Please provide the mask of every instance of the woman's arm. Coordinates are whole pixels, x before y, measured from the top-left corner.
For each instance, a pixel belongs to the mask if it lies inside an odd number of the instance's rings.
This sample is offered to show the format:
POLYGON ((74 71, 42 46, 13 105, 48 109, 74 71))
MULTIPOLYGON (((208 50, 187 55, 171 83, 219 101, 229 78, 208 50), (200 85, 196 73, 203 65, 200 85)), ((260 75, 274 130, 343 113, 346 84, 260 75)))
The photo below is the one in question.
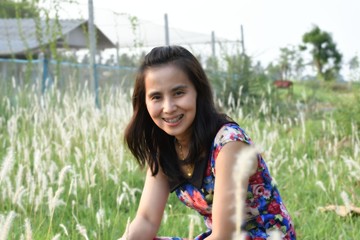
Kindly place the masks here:
POLYGON ((120 239, 133 240, 152 240, 156 235, 159 228, 165 207, 169 194, 169 190, 168 181, 165 175, 160 170, 158 174, 154 177, 151 175, 151 171, 148 169, 142 194, 137 212, 135 219, 131 222, 128 233, 124 233, 124 236, 120 239))
MULTIPOLYGON (((216 161, 216 173, 214 191, 214 197, 212 209, 212 234, 206 240, 231 239, 236 229, 236 222, 235 218, 236 206, 236 201, 235 192, 241 187, 246 193, 248 184, 248 177, 242 178, 241 182, 235 184, 234 175, 235 164, 241 164, 245 166, 249 166, 248 172, 245 174, 248 176, 252 175, 256 169, 256 154, 250 159, 238 159, 240 151, 246 151, 250 146, 245 143, 237 141, 238 142, 230 142, 224 145, 220 151, 216 161), (250 164, 242 164, 242 161, 251 161, 250 164)), ((246 194, 242 200, 242 204, 245 204, 246 194)))

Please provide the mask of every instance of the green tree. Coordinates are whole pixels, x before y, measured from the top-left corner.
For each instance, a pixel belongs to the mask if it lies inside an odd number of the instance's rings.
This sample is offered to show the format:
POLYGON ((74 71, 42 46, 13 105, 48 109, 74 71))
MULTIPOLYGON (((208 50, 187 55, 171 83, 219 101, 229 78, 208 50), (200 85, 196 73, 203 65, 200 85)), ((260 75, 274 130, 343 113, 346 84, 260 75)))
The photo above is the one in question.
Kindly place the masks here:
POLYGON ((349 77, 351 82, 354 81, 359 81, 360 79, 360 64, 359 59, 357 55, 356 55, 350 59, 348 63, 350 72, 349 77))
POLYGON ((333 39, 331 34, 325 31, 322 31, 318 26, 314 26, 310 31, 304 34, 302 40, 304 45, 299 46, 302 51, 307 50, 308 45, 312 47, 310 51, 313 59, 313 63, 317 71, 317 74, 319 78, 327 81, 335 79, 339 72, 341 68, 342 54, 338 50, 336 44, 333 39))
POLYGON ((301 57, 299 52, 294 45, 289 47, 280 48, 280 55, 277 61, 272 62, 266 67, 266 71, 268 75, 271 80, 276 80, 280 79, 285 80, 300 78, 304 68, 303 58, 301 57))
POLYGON ((40 13, 40 11, 38 7, 37 6, 38 0, 22 0, 18 1, 14 0, 1 0, 0 3, 0 18, 35 18, 39 17, 40 13))
POLYGON ((299 51, 293 46, 289 47, 280 48, 280 56, 279 63, 282 74, 282 79, 290 79, 295 78, 300 76, 304 68, 303 60, 299 53, 299 51))

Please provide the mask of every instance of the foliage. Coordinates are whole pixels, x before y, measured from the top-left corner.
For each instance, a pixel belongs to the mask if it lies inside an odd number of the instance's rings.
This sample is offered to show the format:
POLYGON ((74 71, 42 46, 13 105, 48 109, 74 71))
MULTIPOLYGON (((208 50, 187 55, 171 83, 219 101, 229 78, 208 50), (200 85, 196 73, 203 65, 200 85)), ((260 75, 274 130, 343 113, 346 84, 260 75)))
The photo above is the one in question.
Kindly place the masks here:
POLYGON ((246 97, 255 99, 261 95, 260 93, 266 91, 268 83, 268 80, 260 64, 256 65, 252 65, 251 57, 245 54, 235 53, 237 54, 224 54, 222 59, 218 60, 212 57, 208 58, 206 61, 206 71, 215 90, 217 99, 227 107, 232 106, 234 107, 243 105, 242 100, 246 97))
POLYGON ((341 68, 342 54, 338 50, 336 44, 333 39, 330 33, 321 30, 318 26, 314 26, 310 31, 304 34, 302 40, 304 45, 300 46, 300 50, 307 50, 307 45, 309 45, 313 48, 310 51, 312 55, 313 61, 319 78, 327 81, 334 80, 337 76, 341 68))
POLYGON ((40 13, 39 9, 36 4, 38 3, 38 0, 23 0, 19 1, 13 0, 1 0, 0 3, 0 18, 35 18, 39 17, 40 13))
POLYGON ((290 47, 286 47, 280 48, 280 55, 278 61, 277 67, 279 72, 280 78, 274 79, 290 80, 299 79, 304 68, 303 58, 301 57, 299 51, 294 47, 296 46, 288 46, 290 47))
POLYGON ((356 55, 350 59, 348 65, 349 63, 349 68, 350 72, 349 75, 349 79, 352 83, 354 81, 359 82, 360 80, 360 66, 359 57, 356 55))
POLYGON ((360 85, 352 84, 353 91, 348 90, 342 93, 338 99, 336 105, 336 109, 334 112, 334 118, 346 135, 352 132, 360 132, 360 97, 358 93, 356 93, 360 91, 360 85))
MULTIPOLYGON (((127 220, 135 216, 144 179, 144 172, 139 169, 127 149, 123 147, 122 135, 124 127, 131 115, 131 105, 130 96, 123 93, 120 89, 103 89, 100 95, 101 101, 108 103, 100 110, 94 107, 93 101, 94 95, 82 88, 62 93, 56 89, 50 89, 43 95, 39 95, 30 88, 17 88, 13 90, 15 102, 10 101, 5 95, 1 95, 0 104, 0 141, 2 145, 0 152, 1 163, 0 168, 0 231, 2 237, 10 239, 118 239, 123 233, 127 220)), ((331 204, 344 205, 343 195, 347 194, 349 201, 357 205, 360 198, 360 154, 359 132, 355 131, 346 132, 342 130, 342 123, 334 115, 316 108, 308 109, 309 97, 312 90, 308 85, 296 84, 291 98, 286 94, 277 93, 279 98, 291 102, 302 102, 304 107, 297 109, 297 115, 291 118, 270 114, 264 114, 272 105, 271 99, 264 98, 259 100, 263 103, 261 109, 250 109, 241 115, 242 108, 224 109, 243 126, 255 143, 264 149, 263 154, 272 175, 276 181, 285 204, 295 223, 298 239, 360 239, 360 219, 352 215, 343 218, 332 212, 320 212, 317 208, 331 204), (258 118, 261 113, 264 117, 258 118)), ((194 223, 194 234, 205 231, 203 220, 199 215, 188 209, 172 195, 165 209, 164 216, 159 235, 168 236, 188 235, 191 218, 194 223)), ((336 103, 342 98, 347 105, 334 105, 334 107, 348 109, 340 113, 343 117, 355 120, 352 110, 359 99, 355 94, 360 88, 354 84, 351 90, 330 93, 331 88, 319 87, 316 94, 318 103, 336 103)))

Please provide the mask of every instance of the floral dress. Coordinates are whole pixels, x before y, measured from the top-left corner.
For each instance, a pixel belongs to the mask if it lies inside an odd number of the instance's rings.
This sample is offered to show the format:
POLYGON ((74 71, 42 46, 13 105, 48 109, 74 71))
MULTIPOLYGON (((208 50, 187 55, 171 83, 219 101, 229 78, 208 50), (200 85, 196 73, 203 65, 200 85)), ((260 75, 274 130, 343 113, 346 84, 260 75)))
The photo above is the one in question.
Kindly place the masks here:
MULTIPOLYGON (((257 172, 250 177, 247 192, 246 207, 245 205, 246 215, 246 221, 242 227, 247 233, 246 239, 254 239, 259 240, 269 238, 269 232, 275 229, 280 230, 283 239, 292 240, 296 239, 296 236, 292 221, 276 187, 273 182, 266 165, 261 155, 258 155, 257 172)), ((204 239, 211 234, 212 224, 212 204, 216 171, 216 160, 219 152, 226 143, 233 141, 241 141, 248 144, 252 144, 250 137, 246 134, 244 130, 234 123, 227 123, 218 132, 213 142, 209 161, 195 167, 193 177, 190 179, 170 184, 171 191, 174 191, 181 202, 193 209, 203 216, 207 231, 198 235, 194 240, 200 240, 204 239)), ((184 239, 179 237, 158 237, 154 240, 179 240, 184 239)))

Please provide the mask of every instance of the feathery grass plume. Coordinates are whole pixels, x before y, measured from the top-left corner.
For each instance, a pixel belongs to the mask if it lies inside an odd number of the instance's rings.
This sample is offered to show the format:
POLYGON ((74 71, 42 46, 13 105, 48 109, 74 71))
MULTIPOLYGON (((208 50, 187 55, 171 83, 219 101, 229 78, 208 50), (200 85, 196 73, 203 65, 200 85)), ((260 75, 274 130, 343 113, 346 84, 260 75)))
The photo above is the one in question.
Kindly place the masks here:
POLYGON ((55 235, 51 240, 59 240, 61 236, 61 234, 59 233, 55 235))
POLYGON ((283 239, 282 235, 283 237, 283 233, 278 229, 274 229, 266 233, 270 234, 269 235, 268 239, 271 240, 281 240, 283 239))
POLYGON ((90 192, 87 197, 87 207, 91 209, 93 206, 92 196, 90 192))
POLYGON ((65 177, 67 172, 71 172, 72 168, 71 165, 66 165, 68 166, 63 167, 60 172, 59 174, 58 183, 58 187, 61 187, 63 185, 65 177))
POLYGON ((22 181, 23 177, 24 168, 23 164, 20 163, 18 167, 18 168, 15 180, 16 184, 16 189, 17 189, 22 185, 22 181))
POLYGON ((122 181, 122 190, 123 188, 124 192, 127 192, 131 198, 132 203, 135 203, 136 202, 136 198, 135 194, 138 192, 139 193, 141 193, 141 190, 138 188, 130 188, 130 186, 124 181, 122 181))
POLYGON ((102 228, 104 228, 105 217, 105 213, 104 209, 101 208, 97 211, 96 216, 97 224, 102 228))
POLYGON ((245 233, 241 233, 241 227, 245 219, 245 202, 247 194, 247 189, 248 181, 250 177, 254 172, 257 163, 256 158, 257 160, 258 149, 253 146, 248 146, 240 150, 240 151, 237 155, 237 160, 233 172, 233 176, 235 183, 235 199, 236 203, 235 216, 236 229, 233 235, 233 239, 245 239, 245 233))
POLYGON ((9 148, 5 157, 2 163, 0 173, 0 186, 1 184, 7 175, 12 169, 14 164, 14 152, 12 148, 9 148))
POLYGON ((69 236, 67 229, 64 224, 62 224, 58 225, 62 228, 66 236, 69 236))
POLYGON ((124 239, 122 238, 124 240, 128 240, 129 239, 129 235, 130 223, 130 216, 127 221, 126 228, 125 226, 125 231, 123 235, 124 239))
POLYGON ((352 205, 348 195, 345 191, 342 191, 340 195, 344 203, 346 210, 347 213, 351 212, 351 205, 352 205))
POLYGON ((48 204, 49 212, 52 219, 53 213, 54 215, 55 208, 61 205, 65 205, 65 203, 64 201, 60 199, 60 196, 64 190, 64 189, 65 188, 61 187, 55 192, 54 196, 53 193, 52 188, 49 188, 48 193, 48 204))
POLYGON ((319 181, 316 181, 316 185, 320 187, 325 193, 327 193, 326 189, 322 181, 321 180, 317 180, 319 181))
POLYGON ((189 231, 189 233, 188 240, 193 240, 194 230, 194 220, 192 217, 190 220, 189 231))
POLYGON ((32 234, 32 230, 30 221, 27 217, 25 220, 25 239, 27 240, 31 240, 33 239, 32 234))
POLYGON ((19 208, 24 212, 25 212, 25 210, 22 204, 22 196, 28 191, 23 187, 25 186, 20 186, 16 191, 14 195, 13 194, 12 202, 15 206, 15 204, 18 205, 19 208))
POLYGON ((17 214, 13 211, 10 211, 7 216, 5 221, 1 227, 0 228, 0 240, 7 240, 8 238, 8 234, 11 227, 13 221, 17 214))
POLYGON ((87 231, 85 227, 79 224, 76 224, 76 228, 80 234, 81 235, 87 240, 89 240, 88 236, 87 235, 87 231))

